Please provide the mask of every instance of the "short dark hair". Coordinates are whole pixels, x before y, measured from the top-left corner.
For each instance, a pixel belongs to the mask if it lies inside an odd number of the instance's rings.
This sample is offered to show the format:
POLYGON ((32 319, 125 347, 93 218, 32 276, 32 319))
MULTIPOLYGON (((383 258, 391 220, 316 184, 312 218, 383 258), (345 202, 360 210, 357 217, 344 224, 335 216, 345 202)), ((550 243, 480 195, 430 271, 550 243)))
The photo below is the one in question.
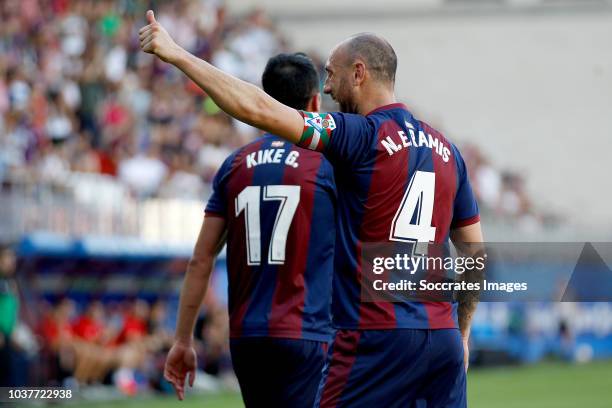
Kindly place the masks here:
POLYGON ((309 101, 319 90, 319 77, 318 72, 310 58, 305 53, 296 53, 292 54, 282 53, 271 58, 266 65, 262 78, 262 85, 265 92, 280 102, 293 108, 302 110, 306 108, 309 101))
POLYGON ((358 57, 363 59, 368 69, 377 80, 394 83, 397 67, 397 56, 392 46, 383 38, 371 33, 362 33, 354 36, 348 41, 348 49, 350 57, 353 61, 358 57))

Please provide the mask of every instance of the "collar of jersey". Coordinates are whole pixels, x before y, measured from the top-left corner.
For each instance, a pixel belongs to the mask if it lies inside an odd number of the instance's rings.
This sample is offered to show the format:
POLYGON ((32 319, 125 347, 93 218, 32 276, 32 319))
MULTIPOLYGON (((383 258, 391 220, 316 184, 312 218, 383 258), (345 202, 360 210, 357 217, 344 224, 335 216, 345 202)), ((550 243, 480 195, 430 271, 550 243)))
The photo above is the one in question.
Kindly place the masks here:
POLYGON ((384 105, 377 108, 371 111, 368 114, 364 115, 367 116, 380 111, 384 110, 388 110, 402 108, 400 109, 408 110, 406 105, 403 103, 391 103, 393 104, 384 105))

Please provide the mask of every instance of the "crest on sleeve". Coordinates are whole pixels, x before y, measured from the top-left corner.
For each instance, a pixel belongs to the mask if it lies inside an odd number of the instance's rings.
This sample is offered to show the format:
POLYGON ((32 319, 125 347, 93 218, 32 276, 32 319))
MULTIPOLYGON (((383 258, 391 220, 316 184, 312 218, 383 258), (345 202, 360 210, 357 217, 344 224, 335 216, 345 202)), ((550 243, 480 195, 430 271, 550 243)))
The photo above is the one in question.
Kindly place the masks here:
POLYGON ((301 113, 304 119, 304 127, 302 136, 298 144, 302 147, 313 150, 322 151, 329 142, 333 131, 336 127, 335 121, 330 113, 302 112, 301 113))

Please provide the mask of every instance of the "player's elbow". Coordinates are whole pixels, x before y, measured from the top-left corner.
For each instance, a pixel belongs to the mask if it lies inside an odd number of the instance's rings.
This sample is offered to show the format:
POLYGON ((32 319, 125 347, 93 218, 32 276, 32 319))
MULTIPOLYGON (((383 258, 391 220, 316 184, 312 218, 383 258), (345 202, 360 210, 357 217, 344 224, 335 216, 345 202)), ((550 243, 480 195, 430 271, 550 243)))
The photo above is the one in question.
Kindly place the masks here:
POLYGON ((208 276, 211 272, 215 257, 213 253, 209 254, 200 254, 191 258, 188 264, 187 270, 189 275, 196 275, 202 277, 208 276))

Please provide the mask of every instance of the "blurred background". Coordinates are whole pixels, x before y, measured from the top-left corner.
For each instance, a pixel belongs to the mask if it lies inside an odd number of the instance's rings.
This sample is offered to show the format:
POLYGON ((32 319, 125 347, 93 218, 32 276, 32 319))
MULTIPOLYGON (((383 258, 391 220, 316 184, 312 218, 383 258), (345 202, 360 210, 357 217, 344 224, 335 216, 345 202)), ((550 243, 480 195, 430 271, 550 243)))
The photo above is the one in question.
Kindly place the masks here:
MULTIPOLYGON (((261 133, 224 115, 208 97, 177 70, 139 51, 137 32, 149 7, 181 46, 242 79, 258 84, 267 59, 281 51, 306 51, 321 69, 333 45, 352 34, 370 30, 386 37, 396 49, 399 60, 396 94, 416 115, 440 130, 462 149, 481 208, 486 240, 498 242, 610 241, 612 237, 610 135, 612 116, 612 0, 386 0, 382 2, 349 1, 211 0, 142 1, 118 0, 3 0, 0 9, 0 385, 60 385, 76 389, 77 400, 93 406, 170 406, 172 389, 161 377, 165 354, 172 339, 181 280, 198 231, 214 173, 228 154, 261 133)), ((612 303, 481 303, 474 322, 469 397, 473 407, 609 407, 612 396, 612 303)), ((242 406, 228 356, 225 264, 221 255, 196 328, 201 372, 188 404, 227 407, 242 406)), ((325 110, 336 110, 332 101, 325 97, 325 110)))

